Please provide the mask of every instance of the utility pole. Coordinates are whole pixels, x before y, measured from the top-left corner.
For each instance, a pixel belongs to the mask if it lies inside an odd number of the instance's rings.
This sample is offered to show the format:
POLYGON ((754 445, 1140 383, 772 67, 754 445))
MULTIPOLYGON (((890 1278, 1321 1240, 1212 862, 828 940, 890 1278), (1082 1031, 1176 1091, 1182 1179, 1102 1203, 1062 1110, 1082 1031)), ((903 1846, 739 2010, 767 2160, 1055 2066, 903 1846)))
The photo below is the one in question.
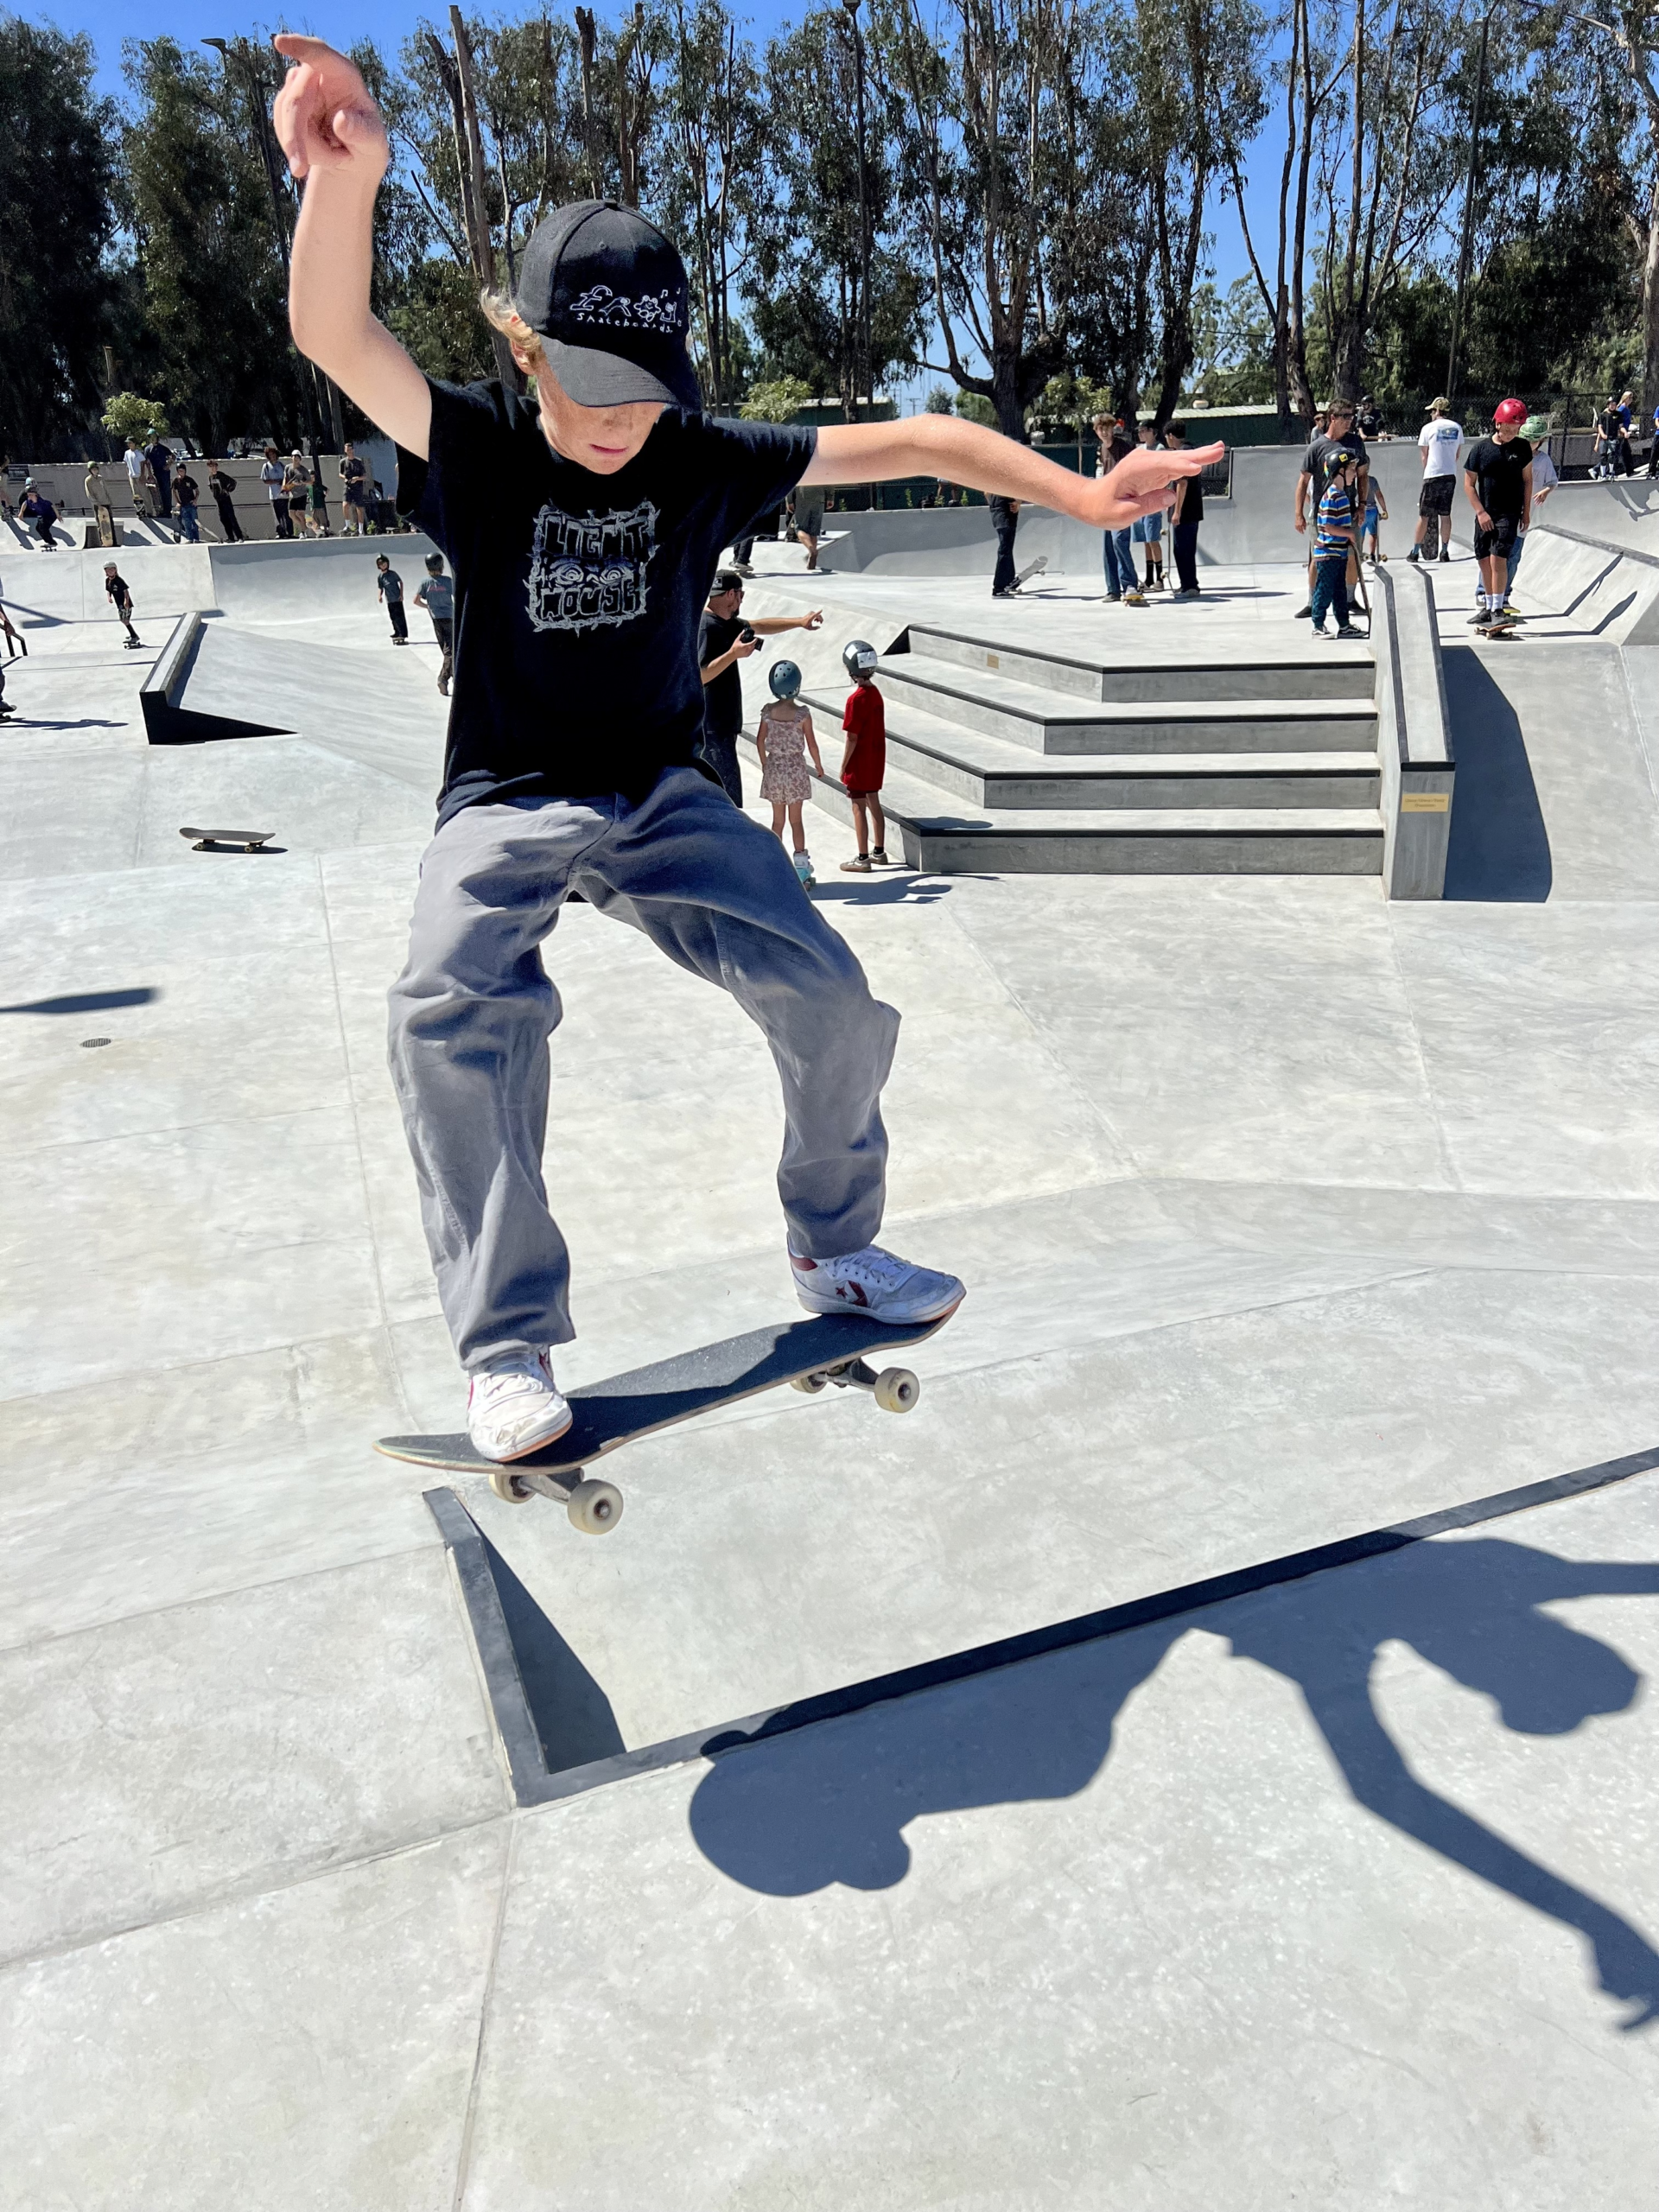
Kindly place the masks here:
POLYGON ((1473 214, 1478 175, 1479 140, 1484 102, 1490 29, 1493 9, 1490 6, 1481 22, 1477 83, 1472 110, 1470 151, 1465 179, 1462 232, 1445 390, 1449 404, 1455 404, 1458 357, 1468 274, 1471 254, 1473 214))
MULTIPOLYGON (((272 131, 265 95, 245 41, 238 37, 232 44, 222 38, 205 37, 200 42, 219 52, 229 81, 232 52, 245 78, 271 205, 273 223, 283 268, 286 291, 290 263, 288 206, 281 177, 280 156, 272 131)), ((343 439, 338 392, 325 373, 302 358, 300 385, 315 455, 319 431, 331 442, 331 450, 339 451, 343 439)))

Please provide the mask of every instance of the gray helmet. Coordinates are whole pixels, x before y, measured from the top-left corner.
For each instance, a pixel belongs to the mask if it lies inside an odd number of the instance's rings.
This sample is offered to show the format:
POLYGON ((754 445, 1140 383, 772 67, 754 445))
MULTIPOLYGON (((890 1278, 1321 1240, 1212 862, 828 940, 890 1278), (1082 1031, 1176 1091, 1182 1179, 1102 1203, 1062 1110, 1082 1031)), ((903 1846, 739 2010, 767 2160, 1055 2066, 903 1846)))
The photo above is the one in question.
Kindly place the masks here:
POLYGON ((844 646, 842 658, 848 674, 855 679, 874 674, 879 664, 879 656, 872 645, 863 639, 853 639, 844 646))
POLYGON ((779 659, 772 664, 768 671, 768 681, 772 695, 779 700, 794 699, 799 692, 803 681, 801 671, 796 664, 787 659, 779 659))

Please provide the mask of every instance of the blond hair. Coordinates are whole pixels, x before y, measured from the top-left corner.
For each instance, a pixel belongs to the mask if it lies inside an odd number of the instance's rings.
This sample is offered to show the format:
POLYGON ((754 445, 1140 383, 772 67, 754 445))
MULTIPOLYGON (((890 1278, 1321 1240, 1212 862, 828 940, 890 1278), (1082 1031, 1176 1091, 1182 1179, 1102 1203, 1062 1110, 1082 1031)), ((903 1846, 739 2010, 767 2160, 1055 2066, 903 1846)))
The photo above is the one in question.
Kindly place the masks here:
POLYGON ((521 317, 508 294, 486 287, 480 294, 479 305, 488 324, 508 337, 509 340, 524 353, 531 365, 531 372, 543 364, 543 338, 521 317))

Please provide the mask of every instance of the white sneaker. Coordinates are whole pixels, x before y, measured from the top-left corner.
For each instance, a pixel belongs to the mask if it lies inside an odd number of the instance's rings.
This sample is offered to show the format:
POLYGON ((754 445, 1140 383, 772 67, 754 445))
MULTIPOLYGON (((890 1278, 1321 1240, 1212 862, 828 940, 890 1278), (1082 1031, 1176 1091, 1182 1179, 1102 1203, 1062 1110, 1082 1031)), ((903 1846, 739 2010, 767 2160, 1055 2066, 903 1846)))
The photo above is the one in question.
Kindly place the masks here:
POLYGON ((543 1352, 532 1362, 474 1373, 470 1378, 467 1427, 473 1445, 484 1457, 500 1463, 521 1459, 555 1440, 572 1426, 573 1410, 554 1384, 548 1353, 543 1352))
POLYGON ((823 1313, 856 1311, 893 1325, 909 1325, 940 1319, 951 1313, 965 1296, 965 1286, 954 1276, 910 1264, 872 1244, 849 1255, 823 1261, 790 1255, 798 1299, 809 1312, 823 1313))

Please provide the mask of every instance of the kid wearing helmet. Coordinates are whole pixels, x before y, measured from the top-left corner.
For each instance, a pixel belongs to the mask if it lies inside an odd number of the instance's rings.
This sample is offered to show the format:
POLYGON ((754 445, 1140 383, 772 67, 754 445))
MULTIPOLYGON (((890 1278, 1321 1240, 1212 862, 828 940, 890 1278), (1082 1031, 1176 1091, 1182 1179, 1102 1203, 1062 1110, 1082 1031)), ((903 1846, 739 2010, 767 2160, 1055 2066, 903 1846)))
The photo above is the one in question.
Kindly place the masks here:
POLYGON ((812 791, 804 758, 810 753, 815 772, 822 779, 824 772, 810 711, 798 701, 802 671, 792 661, 779 659, 767 671, 772 696, 760 714, 755 742, 762 772, 760 798, 772 805, 772 832, 781 842, 786 814, 791 836, 795 871, 803 885, 810 887, 815 881, 810 857, 806 847, 801 810, 812 791))
MULTIPOLYGON (((457 654, 437 828, 422 862, 405 966, 391 994, 389 1050, 443 1313, 469 1386, 467 1431, 481 1456, 512 1462, 563 1435, 574 1416, 554 1379, 549 1348, 571 1339, 569 1252, 549 1209, 542 1160, 550 1089, 548 1045, 561 1013, 543 957, 569 893, 644 935, 683 969, 731 993, 766 1035, 783 1090, 786 1130, 777 1175, 794 1293, 810 1313, 851 1311, 899 1326, 944 1319, 965 1294, 959 1280, 880 1249, 887 1146, 879 1104, 898 1038, 898 1014, 874 999, 851 949, 800 893, 785 851, 699 768, 704 690, 696 649, 697 618, 723 549, 794 489, 926 476, 1053 508, 1100 531, 1167 507, 1171 484, 1221 457, 1223 448, 1133 454, 1098 484, 972 422, 939 415, 811 429, 706 414, 690 354, 690 285, 678 251, 638 210, 595 199, 552 210, 518 255, 513 297, 486 293, 481 304, 521 373, 463 386, 426 378, 371 308, 375 201, 391 159, 384 121, 357 67, 320 39, 283 33, 275 43, 293 67, 274 105, 276 136, 304 190, 290 255, 290 325, 296 344, 398 448, 398 504, 446 552, 456 580, 457 654)), ((671 1211, 676 1193, 649 1191, 639 1203, 671 1211)))
POLYGON ((868 873, 874 865, 890 865, 885 848, 885 819, 879 796, 885 772, 885 702, 874 678, 879 658, 872 645, 855 639, 843 649, 843 664, 855 687, 846 702, 842 726, 846 740, 839 777, 853 807, 858 844, 857 856, 841 863, 845 872, 868 873), (873 849, 868 842, 873 818, 875 839, 873 849))
POLYGON ((1521 400, 1509 397, 1495 410, 1493 435, 1474 445, 1465 461, 1465 491, 1475 512, 1474 550, 1481 569, 1484 605, 1477 626, 1484 629, 1500 628, 1515 619, 1507 601, 1509 557, 1530 524, 1532 497, 1532 446, 1520 432, 1528 413, 1521 400))

